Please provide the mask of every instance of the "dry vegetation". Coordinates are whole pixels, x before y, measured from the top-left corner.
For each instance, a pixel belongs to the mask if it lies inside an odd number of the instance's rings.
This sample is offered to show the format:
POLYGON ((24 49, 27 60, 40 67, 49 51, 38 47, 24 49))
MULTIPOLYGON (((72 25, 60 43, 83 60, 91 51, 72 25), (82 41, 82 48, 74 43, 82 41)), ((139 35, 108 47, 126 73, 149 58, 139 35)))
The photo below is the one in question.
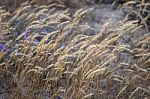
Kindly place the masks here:
MULTIPOLYGON (((92 34, 87 30, 91 29, 83 22, 93 9, 78 9, 73 12, 73 11, 62 4, 53 3, 48 5, 32 6, 24 4, 12 13, 7 12, 1 6, 0 13, 0 84, 0 95, 6 99, 149 99, 150 97, 150 42, 149 23, 150 18, 149 9, 149 3, 145 3, 142 1, 136 5, 138 8, 134 10, 134 7, 130 9, 128 13, 135 15, 139 21, 135 20, 123 20, 115 26, 110 26, 111 23, 107 22, 103 25, 102 31, 92 34), (142 15, 140 11, 147 11, 147 16, 142 15)), ((129 2, 127 4, 129 8, 135 2, 129 2)))

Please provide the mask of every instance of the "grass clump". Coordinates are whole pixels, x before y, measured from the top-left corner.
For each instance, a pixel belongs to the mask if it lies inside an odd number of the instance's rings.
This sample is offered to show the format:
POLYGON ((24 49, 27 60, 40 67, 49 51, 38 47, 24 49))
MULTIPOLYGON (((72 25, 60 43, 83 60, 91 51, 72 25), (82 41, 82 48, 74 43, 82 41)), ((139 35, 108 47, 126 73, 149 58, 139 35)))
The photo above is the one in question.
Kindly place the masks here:
POLYGON ((129 20, 139 20, 139 22, 137 23, 144 25, 144 26, 147 30, 148 32, 150 28, 149 29, 150 25, 150 1, 146 0, 142 0, 132 1, 133 0, 130 1, 126 3, 125 2, 125 6, 129 7, 128 8, 128 13, 127 11, 129 20))
MULTIPOLYGON (((0 18, 1 22, 0 27, 1 32, 0 37, 0 74, 1 72, 0 81, 1 87, 0 93, 3 94, 4 98, 27 99, 67 99, 115 99, 142 98, 146 98, 150 97, 149 83, 150 49, 150 37, 149 32, 144 31, 142 27, 138 25, 137 21, 128 21, 124 20, 114 26, 109 27, 110 23, 106 22, 100 31, 91 35, 82 29, 83 25, 89 25, 83 22, 93 9, 79 9, 73 13, 71 9, 66 9, 65 5, 49 4, 51 5, 35 6, 22 6, 16 11, 9 15, 3 8, 0 12, 2 14, 0 18), (9 16, 11 20, 4 20, 9 16)), ((84 29, 87 30, 92 27, 88 26, 84 29)))

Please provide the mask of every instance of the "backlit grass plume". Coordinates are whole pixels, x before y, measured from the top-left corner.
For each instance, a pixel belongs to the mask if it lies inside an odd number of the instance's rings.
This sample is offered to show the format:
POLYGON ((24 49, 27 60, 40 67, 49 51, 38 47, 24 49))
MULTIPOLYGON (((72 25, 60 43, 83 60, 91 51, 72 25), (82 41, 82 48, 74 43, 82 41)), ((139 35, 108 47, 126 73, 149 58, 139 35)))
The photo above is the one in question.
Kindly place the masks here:
POLYGON ((59 5, 52 3, 53 4, 39 6, 37 5, 33 6, 29 5, 20 7, 11 14, 4 10, 0 10, 1 15, 0 16, 0 65, 0 95, 2 94, 4 98, 27 99, 98 99, 115 99, 148 98, 150 97, 149 81, 150 82, 149 76, 150 56, 150 33, 145 30, 135 21, 129 21, 123 20, 115 25, 109 26, 112 22, 106 21, 100 31, 94 30, 88 23, 84 21, 94 9, 89 8, 73 10, 70 8, 66 8, 64 4, 59 5), (93 29, 92 31, 85 31, 89 29, 93 29), (6 20, 9 16, 10 20, 6 20))

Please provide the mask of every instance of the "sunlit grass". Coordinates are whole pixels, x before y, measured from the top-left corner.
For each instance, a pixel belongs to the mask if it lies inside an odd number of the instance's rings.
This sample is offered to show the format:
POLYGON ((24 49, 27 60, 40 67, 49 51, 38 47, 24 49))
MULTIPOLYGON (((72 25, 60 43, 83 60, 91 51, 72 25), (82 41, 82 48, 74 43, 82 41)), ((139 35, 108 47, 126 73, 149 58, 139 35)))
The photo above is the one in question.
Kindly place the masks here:
MULTIPOLYGON (((149 77, 150 73, 149 71, 150 61, 150 37, 149 32, 145 31, 142 26, 144 24, 138 24, 137 21, 129 21, 123 20, 115 26, 109 27, 110 22, 106 22, 101 31, 91 35, 87 35, 81 28, 83 24, 79 24, 91 13, 92 9, 79 9, 73 13, 69 9, 62 5, 50 4, 52 5, 38 6, 33 7, 29 6, 21 7, 16 10, 13 15, 10 15, 11 19, 6 21, 2 21, 8 16, 6 11, 2 9, 0 11, 1 15, 0 16, 0 65, 0 83, 3 89, 1 93, 3 93, 5 98, 26 99, 44 99, 42 98, 51 99, 115 99, 142 98, 146 98, 150 97, 149 83, 150 81, 149 77)), ((89 30, 90 26, 85 27, 89 30)), ((148 30, 148 25, 146 27, 148 30)))

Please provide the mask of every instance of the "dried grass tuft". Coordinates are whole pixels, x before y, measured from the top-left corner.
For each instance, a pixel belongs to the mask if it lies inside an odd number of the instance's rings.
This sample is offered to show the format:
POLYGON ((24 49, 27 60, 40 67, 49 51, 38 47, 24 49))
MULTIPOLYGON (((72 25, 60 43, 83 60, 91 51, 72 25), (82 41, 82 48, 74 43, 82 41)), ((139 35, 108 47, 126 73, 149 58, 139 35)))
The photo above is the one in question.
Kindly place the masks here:
MULTIPOLYGON (((79 9, 73 13, 68 9, 64 9, 66 7, 55 4, 49 4, 51 5, 37 6, 23 6, 18 8, 18 11, 15 11, 10 20, 2 20, 2 17, 8 13, 4 10, 0 11, 4 15, 0 15, 0 39, 0 63, 0 82, 4 87, 1 93, 5 93, 4 98, 32 99, 37 98, 54 99, 58 98, 71 99, 97 99, 101 98, 107 99, 107 98, 111 99, 118 98, 116 99, 139 98, 145 98, 150 97, 150 92, 149 88, 150 76, 149 68, 150 64, 150 37, 149 32, 145 32, 141 25, 139 26, 136 21, 124 21, 124 20, 113 27, 108 28, 109 22, 104 25, 101 31, 96 33, 93 36, 84 34, 82 26, 87 25, 83 21, 93 9, 79 9), (136 34, 140 32, 140 35, 136 34), (144 33, 141 32, 142 29, 144 33)), ((89 29, 91 26, 83 27, 89 29)))

